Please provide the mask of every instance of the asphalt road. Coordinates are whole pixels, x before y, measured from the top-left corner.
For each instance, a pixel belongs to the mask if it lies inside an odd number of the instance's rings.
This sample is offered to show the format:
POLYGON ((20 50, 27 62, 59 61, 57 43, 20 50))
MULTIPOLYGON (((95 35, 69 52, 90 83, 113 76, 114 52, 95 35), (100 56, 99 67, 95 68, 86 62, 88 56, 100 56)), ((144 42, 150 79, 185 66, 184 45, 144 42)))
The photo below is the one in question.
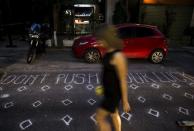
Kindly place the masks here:
MULTIPOLYGON (((92 131, 96 130, 95 112, 102 97, 95 94, 95 87, 101 83, 101 64, 89 64, 85 63, 81 60, 74 58, 70 49, 58 50, 50 50, 32 65, 26 64, 25 59, 26 50, 13 50, 0 50, 0 70, 3 74, 0 79, 0 131, 19 131, 23 130, 28 131, 86 131, 92 131)), ((132 113, 124 113, 120 107, 120 113, 122 121, 122 131, 180 131, 184 130, 176 125, 176 120, 193 120, 194 116, 194 68, 194 59, 192 55, 184 52, 178 52, 174 51, 169 53, 167 60, 163 64, 157 65, 152 64, 145 60, 129 60, 128 85, 128 90, 129 100, 132 107, 132 113)))

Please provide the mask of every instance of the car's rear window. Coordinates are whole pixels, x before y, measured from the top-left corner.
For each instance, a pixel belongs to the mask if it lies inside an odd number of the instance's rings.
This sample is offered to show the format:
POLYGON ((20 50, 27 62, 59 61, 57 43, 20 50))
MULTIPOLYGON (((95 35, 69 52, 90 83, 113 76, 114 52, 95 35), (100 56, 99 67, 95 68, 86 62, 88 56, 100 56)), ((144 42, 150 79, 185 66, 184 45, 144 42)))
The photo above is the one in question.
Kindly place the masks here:
POLYGON ((131 27, 124 27, 126 28, 122 28, 118 29, 118 36, 122 39, 130 38, 134 38, 135 36, 135 28, 131 27))
POLYGON ((133 38, 146 37, 155 36, 156 34, 156 33, 153 29, 144 27, 122 27, 124 28, 119 28, 118 30, 118 34, 121 39, 133 38))
POLYGON ((145 37, 154 36, 155 34, 154 30, 153 30, 149 28, 141 27, 137 27, 136 30, 136 37, 145 37))

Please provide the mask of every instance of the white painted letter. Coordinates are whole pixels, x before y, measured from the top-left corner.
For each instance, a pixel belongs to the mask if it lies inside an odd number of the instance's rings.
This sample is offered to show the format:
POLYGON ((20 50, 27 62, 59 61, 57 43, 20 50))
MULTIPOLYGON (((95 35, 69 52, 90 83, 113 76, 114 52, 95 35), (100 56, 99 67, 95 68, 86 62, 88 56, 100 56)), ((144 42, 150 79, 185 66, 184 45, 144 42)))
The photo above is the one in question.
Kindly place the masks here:
POLYGON ((64 78, 65 78, 66 75, 64 74, 58 74, 57 79, 55 83, 56 84, 58 84, 61 79, 64 78))
POLYGON ((13 82, 16 78, 16 75, 11 75, 7 76, 3 81, 2 79, 1 84, 9 84, 13 82))
POLYGON ((29 82, 30 85, 33 85, 35 81, 36 81, 39 76, 40 75, 37 75, 33 76, 35 75, 30 75, 30 77, 23 83, 26 84, 29 82))
POLYGON ((28 75, 23 75, 19 76, 16 80, 15 78, 14 84, 21 84, 26 80, 27 76, 28 75))
MULTIPOLYGON (((99 84, 100 83, 98 78, 98 74, 97 73, 94 75, 89 74, 89 77, 88 84, 91 84, 91 80, 92 78, 96 78, 95 81, 96 79, 96 84, 99 84)), ((93 82, 93 84, 94 84, 94 83, 93 82)))
POLYGON ((85 78, 85 74, 76 74, 75 77, 77 78, 77 82, 75 79, 74 82, 76 84, 84 84, 85 81, 84 76, 85 78), (79 83, 78 81, 79 79, 79 83))
POLYGON ((42 84, 45 80, 47 76, 50 76, 48 74, 44 74, 42 79, 41 80, 40 84, 42 84))

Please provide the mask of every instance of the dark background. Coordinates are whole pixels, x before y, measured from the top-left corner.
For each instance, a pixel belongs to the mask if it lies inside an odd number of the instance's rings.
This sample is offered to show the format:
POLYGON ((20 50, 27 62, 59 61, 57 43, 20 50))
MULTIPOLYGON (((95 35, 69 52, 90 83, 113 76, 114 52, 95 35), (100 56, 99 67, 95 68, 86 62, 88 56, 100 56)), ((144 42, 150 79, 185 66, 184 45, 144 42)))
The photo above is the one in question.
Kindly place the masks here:
POLYGON ((1 19, 1 23, 3 24, 14 23, 27 22, 25 21, 39 20, 44 18, 48 18, 50 16, 52 9, 52 1, 50 0, 1 0, 0 3, 0 8, 2 17, 1 19))

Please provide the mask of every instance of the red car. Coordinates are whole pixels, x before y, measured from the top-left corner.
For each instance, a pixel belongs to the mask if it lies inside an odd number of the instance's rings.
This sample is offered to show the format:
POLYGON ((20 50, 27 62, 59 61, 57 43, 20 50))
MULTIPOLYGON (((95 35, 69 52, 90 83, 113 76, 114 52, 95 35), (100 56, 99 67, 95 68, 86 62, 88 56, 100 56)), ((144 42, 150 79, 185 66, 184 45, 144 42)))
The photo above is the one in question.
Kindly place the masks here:
MULTIPOLYGON (((168 50, 167 45, 167 41, 165 37, 159 30, 156 26, 147 25, 141 24, 123 24, 121 25, 117 25, 115 26, 117 29, 119 37, 123 40, 124 45, 123 52, 126 56, 128 58, 145 58, 151 60, 151 62, 156 63, 160 63, 163 61, 167 54, 168 50)), ((100 46, 100 44, 96 42, 96 38, 94 36, 90 35, 88 36, 82 36, 77 39, 75 39, 73 44, 72 49, 76 57, 80 58, 84 58, 87 62, 92 63, 99 62, 105 53, 106 50, 100 46)))

